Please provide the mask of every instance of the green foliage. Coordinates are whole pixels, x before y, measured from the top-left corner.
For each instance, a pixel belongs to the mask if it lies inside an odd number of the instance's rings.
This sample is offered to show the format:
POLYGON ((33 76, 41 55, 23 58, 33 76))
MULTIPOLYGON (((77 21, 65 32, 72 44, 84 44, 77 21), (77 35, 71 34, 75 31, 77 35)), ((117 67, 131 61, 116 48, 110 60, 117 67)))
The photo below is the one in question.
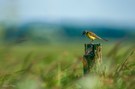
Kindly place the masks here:
POLYGON ((56 45, 50 45, 42 46, 38 45, 34 46, 24 45, 17 45, 9 46, 5 45, 0 47, 0 89, 135 89, 135 84, 134 86, 135 78, 135 59, 134 61, 135 56, 133 48, 135 48, 130 46, 132 45, 125 45, 121 44, 120 46, 116 42, 116 45, 111 46, 109 46, 113 44, 103 45, 103 60, 102 64, 98 70, 94 70, 94 69, 88 74, 84 76, 83 75, 82 57, 84 53, 83 48, 83 44, 80 46, 76 46, 76 44, 56 45))

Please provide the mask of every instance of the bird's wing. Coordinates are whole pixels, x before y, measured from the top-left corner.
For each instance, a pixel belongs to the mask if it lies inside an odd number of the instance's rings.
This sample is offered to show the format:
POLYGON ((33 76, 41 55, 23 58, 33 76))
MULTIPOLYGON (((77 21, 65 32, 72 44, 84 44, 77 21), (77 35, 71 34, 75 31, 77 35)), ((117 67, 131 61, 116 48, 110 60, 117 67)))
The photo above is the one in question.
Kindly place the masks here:
POLYGON ((101 38, 99 37, 94 33, 90 32, 89 32, 91 35, 92 36, 96 38, 101 38))
POLYGON ((92 33, 92 37, 93 36, 96 38, 106 41, 109 41, 98 36, 94 33, 92 33))

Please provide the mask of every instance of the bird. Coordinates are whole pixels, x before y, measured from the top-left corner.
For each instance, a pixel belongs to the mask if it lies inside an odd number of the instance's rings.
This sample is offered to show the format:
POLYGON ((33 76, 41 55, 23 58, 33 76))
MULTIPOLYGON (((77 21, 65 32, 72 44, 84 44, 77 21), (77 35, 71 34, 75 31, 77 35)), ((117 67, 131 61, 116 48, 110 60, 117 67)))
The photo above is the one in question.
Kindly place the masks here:
POLYGON ((86 30, 82 32, 82 35, 86 35, 88 38, 92 40, 90 43, 94 41, 95 39, 99 39, 105 41, 109 41, 107 40, 102 38, 96 35, 95 33, 88 31, 87 32, 86 30))

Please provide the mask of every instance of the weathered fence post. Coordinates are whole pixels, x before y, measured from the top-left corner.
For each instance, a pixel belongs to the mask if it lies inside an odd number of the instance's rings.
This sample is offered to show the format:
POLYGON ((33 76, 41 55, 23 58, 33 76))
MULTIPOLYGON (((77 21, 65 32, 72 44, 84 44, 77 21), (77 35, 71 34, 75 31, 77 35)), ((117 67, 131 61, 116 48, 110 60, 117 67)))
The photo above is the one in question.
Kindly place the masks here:
POLYGON ((83 68, 84 74, 86 74, 90 72, 91 68, 95 66, 96 67, 101 64, 102 58, 102 47, 100 43, 98 44, 85 44, 85 53, 83 57, 83 68))

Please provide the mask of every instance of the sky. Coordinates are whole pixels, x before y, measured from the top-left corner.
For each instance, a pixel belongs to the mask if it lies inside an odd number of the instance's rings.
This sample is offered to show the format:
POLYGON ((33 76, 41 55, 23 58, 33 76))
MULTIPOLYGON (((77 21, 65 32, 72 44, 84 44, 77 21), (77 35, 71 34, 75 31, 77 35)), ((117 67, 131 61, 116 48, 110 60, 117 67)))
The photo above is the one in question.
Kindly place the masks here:
POLYGON ((3 13, 1 14, 0 15, 0 20, 4 18, 6 19, 10 19, 14 20, 15 19, 21 21, 40 20, 53 21, 57 21, 65 19, 69 19, 88 20, 94 19, 99 20, 97 19, 105 20, 109 20, 122 22, 125 21, 128 23, 135 23, 135 0, 0 0, 0 13, 3 13), (13 16, 10 16, 11 15, 13 16))

